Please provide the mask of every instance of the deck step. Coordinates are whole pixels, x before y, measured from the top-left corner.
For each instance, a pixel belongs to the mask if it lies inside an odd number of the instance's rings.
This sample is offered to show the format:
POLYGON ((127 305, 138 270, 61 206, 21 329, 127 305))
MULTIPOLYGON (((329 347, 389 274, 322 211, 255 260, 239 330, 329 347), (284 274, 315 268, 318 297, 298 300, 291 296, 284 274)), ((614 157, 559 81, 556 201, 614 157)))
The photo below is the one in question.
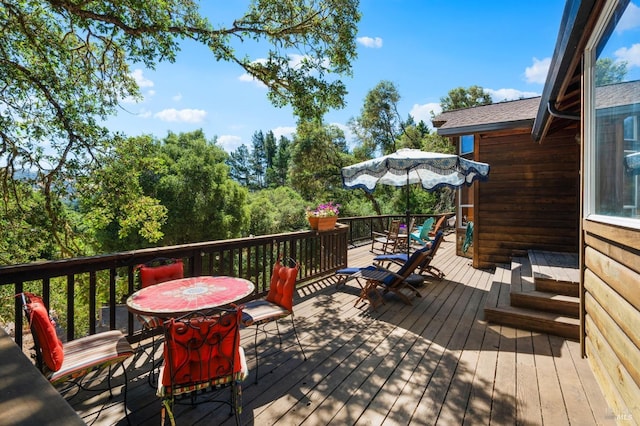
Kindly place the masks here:
POLYGON ((537 310, 547 312, 560 314, 578 318, 579 314, 579 298, 562 294, 537 291, 529 291, 521 292, 511 291, 510 296, 511 306, 537 310))
POLYGON ((490 322, 528 330, 551 334, 567 338, 573 340, 579 340, 580 332, 580 324, 578 319, 547 312, 510 306, 501 306, 493 308, 485 308, 485 320, 490 322))
POLYGON ((550 292, 570 296, 579 297, 579 284, 580 276, 578 255, 574 253, 568 253, 534 250, 530 250, 528 254, 536 290, 543 292, 550 292))
POLYGON ((523 329, 556 335, 575 340, 579 339, 580 327, 579 319, 580 305, 577 279, 579 275, 574 267, 575 256, 571 254, 535 251, 530 251, 528 256, 514 256, 510 265, 498 265, 494 273, 492 286, 485 305, 485 319, 491 322, 523 329))
POLYGON ((579 284, 577 283, 569 282, 537 277, 538 278, 534 278, 535 282, 535 287, 537 291, 542 292, 546 292, 555 293, 568 296, 577 297, 579 296, 579 284))

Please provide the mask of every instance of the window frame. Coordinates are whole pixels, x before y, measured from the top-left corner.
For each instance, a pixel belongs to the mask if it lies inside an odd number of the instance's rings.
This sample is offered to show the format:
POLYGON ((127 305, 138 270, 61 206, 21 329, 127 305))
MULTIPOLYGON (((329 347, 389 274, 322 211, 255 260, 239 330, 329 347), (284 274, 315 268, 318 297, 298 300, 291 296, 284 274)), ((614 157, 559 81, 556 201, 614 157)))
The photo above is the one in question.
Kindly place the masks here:
POLYGON ((583 161, 584 181, 583 218, 593 221, 636 229, 640 229, 640 219, 620 216, 610 216, 596 213, 596 191, 598 187, 596 180, 596 120, 594 84, 597 47, 604 35, 611 30, 610 26, 621 0, 608 0, 605 5, 584 50, 584 69, 583 90, 584 108, 583 112, 584 118, 583 132, 584 138, 584 157, 583 161))

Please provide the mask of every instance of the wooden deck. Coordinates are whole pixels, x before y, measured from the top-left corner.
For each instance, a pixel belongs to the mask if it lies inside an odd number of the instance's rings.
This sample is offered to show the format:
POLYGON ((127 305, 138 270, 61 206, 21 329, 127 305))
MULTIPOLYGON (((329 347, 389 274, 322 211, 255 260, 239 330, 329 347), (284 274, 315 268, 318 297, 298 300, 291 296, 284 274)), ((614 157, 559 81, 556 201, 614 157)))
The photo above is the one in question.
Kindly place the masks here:
MULTIPOLYGON (((375 310, 353 307, 360 288, 352 281, 336 290, 334 277, 300 289, 295 307, 296 323, 308 360, 304 361, 291 334, 284 336, 282 350, 275 343, 271 356, 261 359, 259 384, 254 384, 253 330, 243 330, 242 337, 252 375, 243 383, 243 424, 250 425, 384 425, 477 424, 568 425, 615 424, 615 420, 607 406, 586 360, 580 357, 579 344, 559 337, 488 324, 483 319, 483 308, 490 293, 493 271, 475 270, 469 264, 469 259, 455 256, 454 235, 447 235, 433 263, 447 274, 443 281, 429 280, 421 289, 422 296, 408 306, 390 296, 375 310)), ((149 362, 142 352, 128 367, 129 385, 128 407, 131 423, 137 425, 160 424, 160 402, 147 381, 149 362)), ((81 394, 73 404, 87 422, 98 425, 125 424, 121 392, 118 388, 112 401, 102 397, 86 399, 81 394)), ((178 425, 232 424, 226 408, 206 404, 195 407, 176 407, 178 425)), ((372 257, 366 246, 349 251, 349 267, 369 264, 372 257)), ((278 341, 272 336, 268 345, 278 341)))

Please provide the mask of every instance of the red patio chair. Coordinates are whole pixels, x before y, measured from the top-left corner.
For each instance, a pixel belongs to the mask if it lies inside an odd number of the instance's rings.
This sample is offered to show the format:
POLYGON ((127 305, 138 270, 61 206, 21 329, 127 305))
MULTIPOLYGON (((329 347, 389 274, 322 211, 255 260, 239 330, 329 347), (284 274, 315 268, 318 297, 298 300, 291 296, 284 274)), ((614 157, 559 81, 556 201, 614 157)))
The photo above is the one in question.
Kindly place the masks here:
POLYGON ((275 322, 279 339, 281 345, 282 341, 277 321, 282 318, 290 317, 294 334, 305 361, 306 356, 296 331, 294 319, 293 304, 293 297, 297 275, 300 267, 299 263, 292 259, 288 259, 294 266, 288 267, 283 265, 279 257, 274 266, 271 278, 270 288, 266 298, 249 301, 244 306, 242 324, 247 327, 252 326, 256 327, 254 342, 256 362, 256 374, 255 382, 258 383, 258 356, 257 339, 259 326, 263 326, 263 333, 268 334, 264 327, 268 323, 272 321, 275 322))
MULTIPOLYGON (((113 397, 111 381, 113 367, 122 367, 124 378, 123 390, 125 415, 128 421, 127 402, 127 387, 128 383, 124 361, 133 355, 134 351, 120 330, 112 330, 83 337, 63 344, 57 336, 54 324, 51 319, 42 298, 32 293, 25 292, 21 294, 24 311, 32 332, 34 343, 36 366, 52 384, 59 387, 63 396, 75 396, 69 391, 76 388, 87 389, 85 383, 94 382, 100 372, 107 370, 107 384, 110 396, 113 397)), ((100 386, 88 390, 105 391, 100 386)))
MULTIPOLYGON (((134 270, 138 275, 141 288, 145 288, 160 283, 175 279, 179 279, 184 277, 184 269, 182 259, 163 258, 157 258, 148 262, 136 266, 134 270)), ((144 331, 150 332, 151 336, 151 350, 150 357, 152 366, 149 376, 149 383, 154 386, 155 378, 155 337, 157 329, 163 325, 163 319, 150 315, 137 314, 136 316, 144 331)))
POLYGON ((193 312, 178 318, 165 321, 163 325, 165 335, 164 356, 164 364, 161 368, 157 394, 162 399, 161 424, 164 424, 167 414, 172 425, 175 425, 173 405, 184 403, 192 405, 208 402, 221 402, 230 406, 230 415, 234 415, 236 424, 241 425, 240 416, 242 407, 241 398, 241 383, 246 377, 248 372, 243 349, 240 345, 239 326, 242 315, 242 308, 234 309, 215 308, 204 313, 193 312), (218 396, 212 392, 222 391, 226 388, 230 388, 230 397, 226 399, 213 399, 218 396))

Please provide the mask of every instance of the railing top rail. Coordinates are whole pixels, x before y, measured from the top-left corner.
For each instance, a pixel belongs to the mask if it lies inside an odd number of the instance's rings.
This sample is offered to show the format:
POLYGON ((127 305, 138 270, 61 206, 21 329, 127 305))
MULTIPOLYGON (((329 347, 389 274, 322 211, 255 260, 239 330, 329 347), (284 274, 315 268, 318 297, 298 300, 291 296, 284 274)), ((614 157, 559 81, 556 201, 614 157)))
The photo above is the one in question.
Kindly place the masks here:
MULTIPOLYGON (((241 249, 246 247, 274 243, 274 244, 299 239, 315 231, 306 230, 279 234, 275 234, 224 240, 203 242, 161 247, 157 247, 100 255, 67 259, 44 261, 13 265, 0 266, 0 285, 40 279, 49 277, 83 273, 99 270, 132 266, 159 257, 173 257, 184 258, 192 256, 196 253, 203 253, 241 249)), ((339 225, 333 232, 346 232, 347 225, 339 225)))

